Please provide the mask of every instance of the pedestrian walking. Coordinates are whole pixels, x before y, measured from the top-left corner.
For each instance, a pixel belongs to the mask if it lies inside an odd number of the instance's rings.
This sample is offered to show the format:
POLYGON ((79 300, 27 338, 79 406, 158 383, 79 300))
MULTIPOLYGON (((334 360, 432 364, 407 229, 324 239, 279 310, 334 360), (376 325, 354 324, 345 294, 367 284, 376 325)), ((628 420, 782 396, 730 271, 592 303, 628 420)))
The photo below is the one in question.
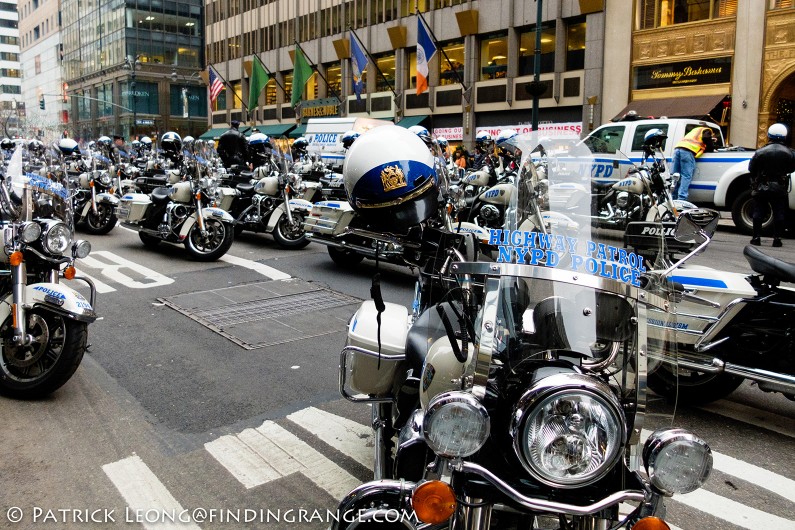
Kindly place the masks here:
POLYGON ((715 142, 712 129, 708 127, 697 127, 691 131, 676 144, 672 159, 671 174, 679 174, 679 179, 673 193, 673 199, 688 200, 689 189, 696 165, 696 158, 700 157, 704 152, 714 152, 715 142))
POLYGON ((772 209, 773 235, 772 247, 782 247, 782 238, 788 206, 788 193, 791 180, 790 175, 795 169, 795 155, 791 149, 784 144, 788 133, 787 127, 779 122, 770 126, 768 130, 768 144, 756 151, 749 163, 752 195, 754 201, 752 213, 753 225, 753 236, 750 243, 757 246, 761 244, 761 236, 762 224, 768 211, 772 209))

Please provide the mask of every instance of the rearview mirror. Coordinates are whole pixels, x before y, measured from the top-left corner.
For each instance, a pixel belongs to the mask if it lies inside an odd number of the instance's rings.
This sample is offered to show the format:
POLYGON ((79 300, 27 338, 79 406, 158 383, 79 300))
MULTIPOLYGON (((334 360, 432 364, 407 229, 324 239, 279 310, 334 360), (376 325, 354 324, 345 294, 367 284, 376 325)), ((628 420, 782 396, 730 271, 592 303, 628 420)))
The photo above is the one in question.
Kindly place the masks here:
POLYGON ((687 243, 695 241, 698 245, 712 238, 717 228, 720 215, 718 211, 707 209, 690 209, 681 212, 677 219, 674 236, 676 240, 687 243))

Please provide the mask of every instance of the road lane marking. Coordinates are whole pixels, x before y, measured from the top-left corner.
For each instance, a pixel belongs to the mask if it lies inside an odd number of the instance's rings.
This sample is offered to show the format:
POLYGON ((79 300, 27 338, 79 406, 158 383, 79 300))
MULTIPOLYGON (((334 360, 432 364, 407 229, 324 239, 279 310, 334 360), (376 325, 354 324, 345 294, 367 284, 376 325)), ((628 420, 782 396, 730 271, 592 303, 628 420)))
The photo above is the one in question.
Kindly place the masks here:
POLYGON ((764 530, 768 529, 783 530, 795 530, 795 522, 748 506, 713 493, 703 489, 699 489, 691 493, 673 496, 672 500, 731 523, 742 528, 753 530, 764 530))
MULTIPOLYGON (((99 280, 93 276, 86 273, 81 269, 77 269, 77 275, 85 277, 92 281, 95 287, 98 294, 102 294, 106 293, 115 292, 116 290, 115 288, 99 280)), ((79 285, 84 285, 81 281, 79 285)))
POLYGON ((719 401, 706 405, 700 407, 700 409, 778 433, 795 438, 795 422, 790 418, 782 417, 781 415, 771 413, 752 407, 744 405, 727 400, 719 400, 719 401))
POLYGON ((339 500, 362 482, 307 444, 299 438, 272 421, 267 421, 256 429, 247 429, 235 436, 227 435, 206 444, 205 449, 241 483, 248 489, 296 473, 302 474, 328 493, 333 498, 339 500))
POLYGON ((309 407, 287 416, 287 419, 308 431, 330 446, 338 450, 364 466, 372 471, 374 457, 372 431, 370 427, 357 422, 313 407, 309 407))
POLYGON ((136 263, 108 251, 97 251, 88 256, 80 260, 85 266, 96 269, 100 269, 102 275, 119 283, 129 288, 140 289, 168 285, 174 282, 174 280, 142 265, 136 263), (144 281, 134 279, 123 272, 122 269, 127 269, 143 277, 144 281))
MULTIPOLYGON (((177 517, 183 514, 182 519, 189 515, 143 461, 136 455, 102 466, 103 470, 115 486, 127 503, 136 522, 140 522, 146 529, 199 529, 200 527, 192 523, 176 521, 172 522, 169 518, 174 513, 177 517), (146 517, 147 512, 162 515, 162 520, 150 522, 151 517, 146 517), (141 514, 140 520, 134 517, 141 514)), ((129 517, 129 511, 124 517, 129 517)))
POLYGON ((226 254, 218 260, 252 270, 269 278, 275 280, 290 279, 290 275, 271 267, 255 261, 226 254))

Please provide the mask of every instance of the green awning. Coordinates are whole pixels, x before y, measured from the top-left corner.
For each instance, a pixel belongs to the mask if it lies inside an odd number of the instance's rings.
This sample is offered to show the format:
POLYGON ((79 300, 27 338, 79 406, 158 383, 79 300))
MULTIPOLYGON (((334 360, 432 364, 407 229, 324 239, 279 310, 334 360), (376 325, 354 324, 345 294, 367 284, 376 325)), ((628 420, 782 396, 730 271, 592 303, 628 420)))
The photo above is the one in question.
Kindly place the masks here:
POLYGON ((220 136, 222 134, 228 130, 228 126, 223 128, 217 128, 211 129, 202 134, 198 139, 207 140, 217 140, 220 136))
MULTIPOLYGON (((295 126, 294 124, 275 124, 273 125, 263 125, 255 126, 245 133, 246 137, 257 131, 258 131, 266 135, 277 138, 286 135, 287 132, 295 126)), ((241 124, 241 129, 243 127, 241 124)))
POLYGON ((397 124, 398 125, 405 128, 408 128, 415 125, 418 125, 429 116, 427 115, 419 115, 415 116, 407 116, 400 120, 397 124))
POLYGON ((297 126, 294 130, 290 132, 289 137, 292 138, 297 138, 304 135, 305 132, 307 127, 305 123, 301 125, 297 126))

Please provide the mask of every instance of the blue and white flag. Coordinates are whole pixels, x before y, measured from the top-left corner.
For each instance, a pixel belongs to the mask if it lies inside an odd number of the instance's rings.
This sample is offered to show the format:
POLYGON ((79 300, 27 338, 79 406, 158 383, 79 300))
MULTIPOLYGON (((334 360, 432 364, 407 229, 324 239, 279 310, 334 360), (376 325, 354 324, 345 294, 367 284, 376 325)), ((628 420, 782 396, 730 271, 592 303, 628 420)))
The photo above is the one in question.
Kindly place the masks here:
POLYGON ((361 99, 361 94, 363 90, 363 74, 367 67, 367 58, 359 45, 357 40, 352 34, 350 37, 351 59, 353 82, 353 88, 357 98, 357 101, 361 99))

